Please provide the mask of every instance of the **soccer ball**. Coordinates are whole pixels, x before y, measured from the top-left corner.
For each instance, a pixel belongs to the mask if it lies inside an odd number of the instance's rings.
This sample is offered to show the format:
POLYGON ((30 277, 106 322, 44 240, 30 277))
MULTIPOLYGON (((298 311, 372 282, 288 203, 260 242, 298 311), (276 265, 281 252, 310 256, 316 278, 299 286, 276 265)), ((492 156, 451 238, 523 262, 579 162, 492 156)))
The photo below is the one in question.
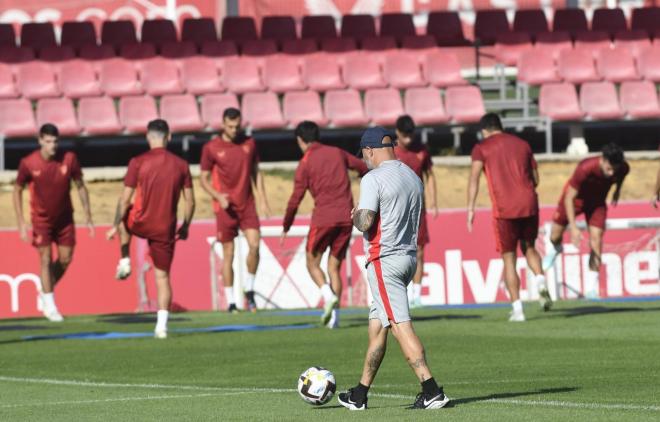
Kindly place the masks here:
POLYGON ((328 403, 332 398, 336 390, 336 383, 334 375, 327 369, 320 367, 311 367, 301 374, 298 381, 298 392, 304 401, 312 405, 322 405, 328 403))

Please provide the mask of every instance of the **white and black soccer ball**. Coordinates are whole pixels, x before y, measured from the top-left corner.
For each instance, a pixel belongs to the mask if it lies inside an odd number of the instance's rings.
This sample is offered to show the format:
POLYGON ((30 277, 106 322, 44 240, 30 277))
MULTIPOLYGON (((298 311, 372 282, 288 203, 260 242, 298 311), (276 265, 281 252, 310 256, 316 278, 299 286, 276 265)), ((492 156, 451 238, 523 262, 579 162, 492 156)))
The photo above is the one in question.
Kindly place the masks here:
POLYGON ((320 367, 311 367, 302 373, 298 380, 298 392, 304 401, 312 405, 322 405, 328 403, 332 398, 336 390, 336 383, 334 375, 327 369, 320 367))

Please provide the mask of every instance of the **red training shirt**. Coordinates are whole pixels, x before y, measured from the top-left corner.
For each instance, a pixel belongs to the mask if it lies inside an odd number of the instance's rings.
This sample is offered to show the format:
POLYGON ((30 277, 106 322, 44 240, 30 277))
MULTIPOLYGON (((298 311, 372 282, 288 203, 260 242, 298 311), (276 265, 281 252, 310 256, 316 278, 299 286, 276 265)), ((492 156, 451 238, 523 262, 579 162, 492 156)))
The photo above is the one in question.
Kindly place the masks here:
POLYGON ((170 241, 174 239, 176 229, 177 213, 177 207, 181 192, 185 188, 192 188, 192 179, 187 162, 164 148, 154 148, 132 159, 129 163, 124 182, 125 186, 136 189, 132 213, 133 217, 132 231, 139 236, 144 238, 162 241, 170 241))
POLYGON ((433 166, 430 153, 425 145, 412 143, 408 148, 397 146, 394 149, 396 157, 414 171, 420 179, 424 182, 424 174, 429 172, 433 166))
POLYGON ((338 148, 322 144, 318 142, 312 142, 295 170, 294 190, 288 203, 283 223, 284 231, 288 231, 293 223, 297 210, 307 190, 311 192, 315 205, 312 215, 312 226, 319 227, 352 226, 350 214, 353 204, 350 181, 347 173, 348 169, 357 170, 362 177, 368 170, 366 164, 356 157, 338 148))
POLYGON ((578 192, 574 202, 579 206, 587 208, 592 208, 605 205, 609 191, 612 185, 618 183, 622 183, 630 169, 629 164, 625 162, 620 166, 612 177, 605 177, 600 166, 600 157, 591 157, 583 160, 579 163, 570 179, 565 186, 560 201, 563 205, 567 187, 571 186, 578 192))
POLYGON ((503 219, 515 219, 538 215, 538 200, 533 179, 533 170, 538 167, 529 145, 526 141, 504 132, 490 136, 475 146, 472 151, 472 161, 483 161, 493 209, 493 217, 503 219))
POLYGON ((45 160, 38 149, 21 160, 19 166, 16 184, 22 187, 29 183, 30 195, 31 216, 32 226, 56 226, 73 222, 73 207, 71 202, 70 193, 71 180, 82 180, 82 172, 76 156, 73 152, 58 152, 52 160, 45 160))

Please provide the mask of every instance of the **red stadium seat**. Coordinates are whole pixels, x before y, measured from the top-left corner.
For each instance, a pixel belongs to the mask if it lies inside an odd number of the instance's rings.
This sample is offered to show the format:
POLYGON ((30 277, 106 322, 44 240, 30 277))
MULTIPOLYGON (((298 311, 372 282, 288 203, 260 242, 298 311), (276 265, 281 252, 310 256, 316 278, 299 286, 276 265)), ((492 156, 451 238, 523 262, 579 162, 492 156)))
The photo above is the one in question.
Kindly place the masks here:
POLYGON ((305 39, 309 38, 319 40, 329 38, 337 38, 337 32, 334 18, 329 15, 308 15, 303 17, 302 22, 302 31, 301 38, 305 39))
POLYGON ((621 48, 613 49, 607 48, 599 51, 597 55, 597 68, 598 72, 605 80, 616 83, 620 83, 626 81, 641 79, 637 71, 632 53, 626 49, 621 48))
POLYGON ((656 7, 648 7, 644 8, 637 8, 632 10, 631 29, 636 30, 645 30, 649 35, 654 36, 660 31, 660 8, 656 7))
POLYGON ((388 126, 394 125, 398 117, 404 114, 401 96, 398 90, 390 88, 380 89, 367 90, 365 94, 365 111, 367 116, 373 124, 388 126))
POLYGON ((539 115, 548 117, 553 120, 560 121, 571 121, 583 119, 584 113, 580 108, 574 84, 564 83, 554 83, 552 84, 544 84, 541 88, 539 96, 539 115))
POLYGON ((461 74, 461 67, 457 57, 453 54, 444 52, 434 52, 428 54, 423 62, 423 68, 425 80, 434 86, 443 88, 451 86, 464 85, 467 83, 461 74))
POLYGON ((116 57, 116 52, 113 46, 106 44, 100 45, 85 45, 80 48, 79 52, 78 57, 85 60, 103 60, 112 58, 116 57))
POLYGON ((543 10, 539 9, 522 9, 520 10, 516 10, 513 23, 513 31, 518 32, 526 33, 530 35, 533 40, 538 33, 548 32, 549 30, 547 19, 543 10))
POLYGON ((244 95, 242 103, 242 112, 245 124, 253 129, 267 129, 280 128, 286 125, 281 113, 279 101, 276 94, 272 92, 264 92, 262 93, 248 93, 244 95))
POLYGON ((464 46, 471 45, 471 42, 465 38, 461 21, 457 12, 453 11, 441 11, 439 12, 431 12, 428 17, 426 33, 434 37, 439 46, 464 46))
POLYGON ((238 44, 242 44, 244 41, 257 39, 257 32, 255 23, 253 17, 225 17, 222 22, 221 37, 222 40, 229 40, 234 41, 238 44))
POLYGON ((586 15, 583 9, 575 8, 569 8, 565 9, 556 9, 555 12, 553 22, 553 31, 565 31, 570 33, 574 37, 579 32, 588 31, 588 27, 586 15))
POLYGON ((356 55, 347 57, 344 69, 344 81, 352 88, 359 90, 384 87, 387 85, 381 74, 380 65, 374 56, 364 55, 356 55))
POLYGON ((449 120, 443 105, 440 93, 437 89, 429 87, 424 88, 413 88, 406 90, 404 98, 405 109, 405 113, 411 116, 418 125, 431 125, 445 123, 449 120))
POLYGON ((344 88, 346 86, 342 79, 340 68, 336 61, 333 57, 325 56, 319 56, 317 57, 308 57, 304 58, 302 69, 304 84, 310 89, 321 92, 331 90, 344 88))
POLYGON ((638 57, 638 61, 639 73, 644 79, 655 82, 660 82, 660 46, 655 45, 643 50, 638 57))
POLYGON ((121 98, 119 104, 119 116, 120 124, 130 133, 146 133, 147 126, 148 122, 158 118, 158 114, 155 102, 153 98, 148 96, 131 96, 121 98))
POLYGON ((587 118, 595 120, 618 119, 623 118, 623 112, 620 107, 615 86, 610 82, 589 82, 582 85, 580 91, 580 105, 583 111, 587 114, 587 118))
POLYGON ((227 58, 224 64, 222 78, 223 76, 223 84, 231 92, 239 94, 248 92, 263 91, 264 89, 259 72, 258 60, 248 57, 233 58, 227 58))
POLYGON ((97 37, 94 25, 91 21, 73 22, 69 21, 62 24, 61 41, 61 45, 66 46, 70 46, 78 49, 86 45, 97 45, 97 37))
POLYGON ((18 92, 15 85, 12 71, 10 66, 0 63, 0 99, 13 98, 18 97, 18 92))
POLYGON ((167 42, 162 44, 160 48, 160 53, 161 57, 178 59, 185 58, 195 56, 198 54, 197 47, 195 43, 191 41, 183 41, 179 42, 167 42))
POLYGON ((69 98, 77 98, 95 96, 101 95, 101 90, 100 85, 97 79, 95 70, 93 66, 90 62, 80 60, 76 60, 62 64, 59 80, 60 88, 63 95, 69 98))
POLYGON ((522 53, 518 63, 518 74, 517 79, 522 82, 532 85, 540 85, 553 82, 559 82, 560 79, 557 73, 554 59, 552 55, 536 49, 522 53))
POLYGON ((33 48, 37 50, 47 47, 55 46, 57 45, 55 37, 54 27, 51 22, 41 23, 36 23, 32 22, 30 23, 26 23, 21 26, 21 46, 33 48))
POLYGON ((85 98, 81 99, 78 105, 78 120, 84 134, 89 135, 97 135, 118 134, 122 132, 123 128, 120 124, 117 115, 114 102, 110 97, 97 97, 95 98, 85 98))
POLYGON ((379 35, 382 37, 393 37, 400 43, 405 36, 415 36, 416 32, 413 20, 412 15, 407 13, 385 13, 381 15, 380 22, 380 28, 379 35))
POLYGON ((573 49, 573 45, 570 36, 568 32, 549 32, 547 33, 540 33, 536 35, 535 49, 544 53, 544 54, 551 55, 554 60, 558 59, 559 55, 561 51, 573 49))
POLYGON ((133 44, 137 43, 136 30, 133 22, 129 20, 119 20, 117 21, 104 21, 102 27, 101 36, 102 44, 108 44, 118 48, 126 44, 133 44))
POLYGON ((183 95, 167 95, 162 97, 160 103, 160 114, 161 118, 167 121, 171 128, 172 132, 194 132, 202 130, 204 126, 201 120, 198 108, 197 102, 194 96, 185 94, 183 95))
POLYGON ((242 43, 241 51, 243 56, 264 56, 276 54, 278 52, 278 48, 277 43, 273 40, 247 40, 242 43))
POLYGON ((202 43, 200 53, 205 56, 212 57, 219 57, 238 56, 238 49, 236 43, 232 41, 207 41, 202 43))
POLYGON ((40 61, 51 62, 61 62, 74 59, 76 55, 73 47, 67 46, 51 46, 49 47, 45 47, 39 50, 38 54, 40 61))
POLYGON ((370 37, 376 37, 376 29, 374 17, 372 15, 364 14, 356 14, 354 15, 345 15, 342 17, 341 28, 341 37, 351 38, 357 40, 370 37))
POLYGON ((532 48, 531 36, 529 34, 520 32, 510 32, 498 36, 495 45, 495 55, 498 62, 508 66, 516 66, 522 54, 532 48))
POLYGON ((325 96, 324 106, 325 114, 333 127, 358 127, 367 125, 368 121, 365 115, 359 93, 353 89, 344 90, 328 91, 325 96))
POLYGON ((238 100, 235 94, 227 93, 225 94, 209 94, 202 97, 201 102, 201 115, 203 123, 208 127, 212 129, 221 129, 223 126, 223 113, 226 108, 239 108, 238 100))
POLYGON ((60 93, 55 79, 55 75, 50 65, 40 62, 30 62, 18 65, 17 80, 17 85, 23 97, 30 99, 36 99, 52 97, 58 97, 60 93))
POLYGON ((262 19, 261 28, 261 39, 265 39, 272 40, 278 43, 282 43, 284 41, 293 40, 297 39, 297 35, 295 21, 292 16, 266 16, 262 19))
POLYGON ((401 48, 411 50, 420 50, 433 49, 437 48, 437 43, 435 37, 428 35, 421 35, 417 36, 406 36, 402 38, 401 44, 401 48))
POLYGON ((395 38, 390 36, 384 36, 380 37, 375 37, 365 38, 360 41, 361 49, 367 51, 381 51, 392 50, 397 49, 397 43, 395 38))
POLYGON ((288 92, 284 95, 283 108, 284 119, 290 127, 294 127, 299 123, 305 120, 313 121, 321 126, 327 125, 327 120, 324 115, 319 94, 312 91, 305 91, 301 92, 288 92))
POLYGON ((420 64, 416 56, 411 53, 401 52, 397 51, 386 55, 383 70, 383 75, 390 87, 401 89, 416 87, 426 86, 427 84, 423 77, 420 64))
POLYGON ((176 29, 173 22, 167 19, 155 19, 151 20, 145 20, 142 25, 141 32, 141 42, 153 44, 158 47, 165 43, 173 43, 178 41, 177 36, 176 29))
POLYGON ((482 95, 480 89, 474 86, 454 86, 447 89, 445 97, 446 110, 452 121, 458 124, 478 122, 485 112, 482 95))
POLYGON ((4 110, 0 115, 0 133, 7 137, 31 137, 35 136, 37 129, 33 113, 31 102, 23 97, 19 99, 8 99, 0 100, 0 110, 4 110))
POLYGON ((192 41, 200 48, 205 41, 217 41, 218 38, 214 20, 211 18, 188 18, 183 21, 181 37, 181 41, 192 41))
POLYGON ((31 61, 35 59, 34 49, 28 47, 24 47, 2 46, 0 49, 0 62, 5 63, 23 63, 31 61))
POLYGON ((155 45, 147 43, 135 43, 133 44, 125 44, 120 47, 120 56, 128 60, 141 60, 148 59, 156 57, 156 50, 155 45))
POLYGON ((106 95, 113 97, 127 96, 140 94, 144 92, 141 84, 138 78, 138 73, 133 63, 122 59, 117 59, 109 60, 102 63, 99 74, 99 80, 101 88, 106 95))
POLYGON ((293 91, 305 89, 302 79, 297 58, 286 56, 267 57, 264 63, 263 74, 264 83, 269 90, 278 93, 282 93, 288 91, 293 91))
POLYGON ((16 40, 14 28, 13 24, 5 23, 0 23, 0 46, 16 46, 16 40))
POLYGON ((599 51, 605 48, 611 48, 611 41, 610 36, 607 32, 587 31, 579 32, 575 35, 575 49, 580 50, 586 53, 591 54, 595 57, 599 51))
POLYGON ((580 84, 585 82, 596 81, 601 79, 599 75, 597 74, 592 56, 584 53, 578 50, 564 50, 560 52, 557 64, 559 74, 565 81, 576 84, 580 84))
POLYGON ((618 8, 612 9, 606 8, 595 9, 592 19, 591 29, 594 31, 602 31, 607 32, 611 38, 618 32, 627 30, 627 24, 625 16, 622 9, 618 8))
POLYGON ((164 59, 160 58, 144 62, 140 75, 140 79, 147 94, 157 96, 182 93, 183 87, 180 81, 178 67, 176 61, 164 59))
POLYGON ((67 136, 79 134, 81 130, 76 117, 73 105, 70 99, 62 98, 55 99, 42 99, 37 103, 36 116, 37 125, 40 126, 46 123, 51 123, 57 126, 61 135, 67 136))
POLYGON ((634 57, 638 58, 641 52, 645 49, 651 46, 651 41, 647 32, 642 30, 632 30, 630 31, 625 31, 617 32, 614 37, 614 41, 616 48, 623 48, 627 49, 632 53, 634 57))
POLYGON ((299 40, 288 40, 282 42, 282 53, 292 55, 305 55, 314 53, 318 51, 318 45, 316 41, 312 39, 301 39, 299 40))
POLYGON ((182 61, 181 74, 181 79, 186 92, 195 95, 200 95, 210 93, 224 92, 224 88, 220 82, 220 78, 217 69, 214 64, 212 59, 201 56, 188 58, 182 61))
POLYGON ((494 45, 498 36, 510 32, 510 28, 506 13, 504 10, 480 10, 476 12, 475 29, 475 40, 479 39, 482 45, 494 45))
POLYGON ((620 99, 621 107, 629 118, 637 119, 660 118, 660 105, 658 101, 658 93, 656 89, 655 84, 649 81, 629 81, 621 84, 620 91, 620 99))
POLYGON ((321 39, 320 46, 321 50, 330 53, 339 53, 353 51, 357 49, 357 44, 354 38, 329 38, 327 39, 321 39))

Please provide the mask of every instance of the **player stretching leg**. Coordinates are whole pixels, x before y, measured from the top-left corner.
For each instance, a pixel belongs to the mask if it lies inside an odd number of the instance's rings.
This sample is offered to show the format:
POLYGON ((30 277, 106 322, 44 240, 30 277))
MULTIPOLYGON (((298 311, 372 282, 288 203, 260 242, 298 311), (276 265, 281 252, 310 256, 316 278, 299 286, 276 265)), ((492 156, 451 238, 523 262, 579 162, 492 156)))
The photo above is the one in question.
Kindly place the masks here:
POLYGON ((187 240, 188 230, 194 213, 195 203, 191 175, 186 161, 167 151, 166 145, 171 139, 168 124, 163 120, 159 119, 149 122, 146 135, 150 150, 132 159, 129 163, 124 182, 124 188, 118 204, 113 226, 107 233, 107 238, 112 239, 119 231, 120 235, 121 258, 118 268, 118 275, 130 275, 130 260, 128 252, 130 248, 130 240, 133 235, 146 239, 149 245, 149 251, 154 267, 158 300, 157 322, 154 332, 156 338, 163 339, 167 337, 167 325, 172 295, 169 273, 174 256, 175 243, 176 239, 187 240), (177 232, 177 206, 182 193, 185 203, 184 222, 177 232), (134 194, 136 198, 131 205, 134 194))
POLYGON ((525 321, 522 303, 519 296, 520 286, 520 279, 516 270, 517 255, 516 251, 518 243, 534 275, 544 311, 550 309, 551 302, 541 264, 541 258, 535 248, 539 222, 537 193, 535 189, 539 182, 537 164, 528 143, 517 137, 504 133, 499 116, 489 112, 480 119, 480 131, 483 141, 475 146, 472 152, 472 164, 468 190, 467 220, 468 231, 472 232, 476 200, 482 171, 486 172, 493 211, 496 248, 501 255, 504 263, 504 276, 512 305, 512 311, 509 321, 516 322, 525 321))
POLYGON ((19 233, 22 240, 28 242, 27 226, 23 217, 23 203, 22 194, 26 185, 30 185, 30 194, 31 218, 33 234, 32 243, 39 253, 41 268, 40 274, 41 284, 41 292, 39 298, 43 308, 43 315, 52 322, 62 322, 63 318, 56 305, 54 297, 54 289, 63 276, 72 260, 75 243, 75 228, 70 193, 71 181, 76 186, 84 212, 90 236, 94 237, 94 227, 92 221, 88 191, 83 181, 81 167, 74 152, 62 152, 58 150, 59 131, 55 125, 45 123, 40 129, 38 139, 40 148, 21 160, 13 192, 13 200, 19 233), (57 245, 57 260, 52 259, 52 243, 57 245))
POLYGON ((424 347, 414 331, 410 316, 406 289, 416 269, 417 236, 423 201, 423 184, 411 169, 396 159, 393 149, 395 137, 381 127, 369 128, 363 135, 360 144, 364 159, 371 170, 361 180, 359 206, 353 211, 353 222, 356 228, 364 233, 365 252, 368 256, 367 265, 368 281, 373 298, 368 324, 369 342, 361 379, 357 386, 337 395, 339 403, 350 410, 365 410, 367 406, 367 393, 377 373, 385 354, 388 334, 390 330, 398 342, 405 357, 421 384, 422 392, 418 394, 411 409, 438 409, 450 402, 436 382, 427 365, 424 347))
MULTIPOLYGON (((413 170, 426 186, 431 197, 431 207, 434 219, 438 217, 436 183, 430 154, 427 147, 419 142, 414 141, 415 124, 411 116, 405 115, 398 118, 396 124, 396 130, 397 140, 395 150, 396 157, 413 170)), ((417 267, 413 277, 412 292, 409 298, 410 306, 414 308, 421 306, 421 284, 423 276, 424 258, 424 248, 430 242, 428 230, 426 209, 425 205, 422 209, 417 246, 417 267)))
POLYGON ((283 223, 282 244, 293 222, 300 203, 308 189, 314 199, 314 207, 306 249, 307 267, 311 277, 318 286, 324 301, 324 312, 320 322, 330 328, 336 328, 339 322, 337 309, 342 292, 342 282, 340 269, 350 242, 352 227, 350 212, 353 207, 353 200, 348 170, 356 170, 362 177, 368 170, 363 161, 338 148, 324 145, 320 142, 320 132, 316 122, 304 121, 295 128, 296 141, 304 155, 296 169, 293 192, 289 200, 283 223), (328 285, 320 264, 323 253, 330 246, 330 254, 327 270, 332 284, 328 285))
POLYGON ((565 186, 554 215, 550 241, 554 247, 544 258, 543 263, 544 270, 551 268, 556 258, 562 251, 562 238, 567 225, 570 229, 571 241, 578 248, 581 241, 581 233, 576 224, 576 216, 584 213, 587 222, 590 242, 589 270, 586 275, 584 289, 586 298, 599 298, 599 271, 601 263, 602 241, 607 215, 607 209, 606 200, 612 185, 616 185, 611 204, 615 207, 618 202, 623 182, 630 169, 629 164, 625 161, 623 150, 617 145, 612 143, 605 146, 600 157, 587 158, 579 163, 572 176, 565 186))
POLYGON ((223 246, 223 279, 229 312, 237 312, 233 290, 234 274, 233 270, 234 242, 240 228, 245 235, 249 249, 247 260, 247 275, 244 288, 249 310, 256 312, 254 292, 255 276, 259 262, 260 226, 253 191, 255 186, 259 197, 263 215, 270 215, 262 173, 258 170, 259 158, 254 139, 246 137, 241 131, 241 115, 239 109, 229 108, 223 112, 223 132, 204 145, 201 158, 201 187, 212 197, 216 215, 217 239, 223 246))

